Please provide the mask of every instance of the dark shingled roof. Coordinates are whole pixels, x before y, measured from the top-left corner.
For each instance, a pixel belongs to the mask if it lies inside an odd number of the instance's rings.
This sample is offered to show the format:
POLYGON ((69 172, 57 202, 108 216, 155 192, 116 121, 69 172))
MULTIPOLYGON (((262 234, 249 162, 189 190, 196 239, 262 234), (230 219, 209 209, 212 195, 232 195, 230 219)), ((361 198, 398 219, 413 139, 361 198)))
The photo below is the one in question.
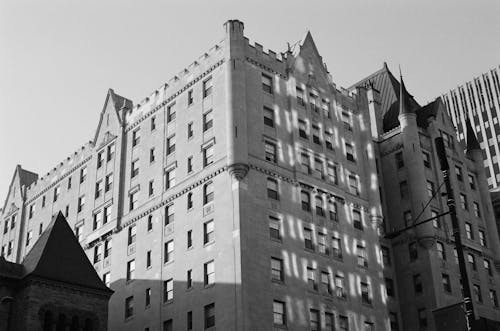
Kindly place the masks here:
POLYGON ((30 185, 38 179, 38 174, 35 173, 24 169, 19 165, 18 166, 20 181, 21 185, 29 186, 30 185))
MULTIPOLYGON (((442 102, 440 98, 438 98, 430 103, 422 107, 412 108, 412 110, 416 113, 417 117, 417 125, 423 128, 427 128, 428 124, 427 119, 431 116, 436 117, 437 112, 440 106, 442 106, 442 102)), ((385 115, 383 119, 383 127, 385 133, 399 126, 400 124, 398 118, 400 110, 400 104, 396 100, 385 115)))
POLYGON ((467 151, 480 150, 481 150, 481 148, 474 131, 471 124, 469 116, 466 116, 466 144, 467 142, 466 149, 467 151))
POLYGON ((102 281, 91 264, 71 229, 67 223, 63 215, 59 213, 44 232, 35 244, 22 263, 24 270, 23 277, 27 277, 34 276, 56 281, 72 284, 101 291, 110 293, 112 292, 102 281))

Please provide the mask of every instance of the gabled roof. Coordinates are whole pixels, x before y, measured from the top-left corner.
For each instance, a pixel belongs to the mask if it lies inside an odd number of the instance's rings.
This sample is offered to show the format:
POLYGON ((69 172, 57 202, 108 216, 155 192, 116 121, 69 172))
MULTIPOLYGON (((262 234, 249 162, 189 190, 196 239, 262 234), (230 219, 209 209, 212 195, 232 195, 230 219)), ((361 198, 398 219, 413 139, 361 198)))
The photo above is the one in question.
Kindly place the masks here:
POLYGON ((310 81, 306 84, 316 85, 312 82, 318 79, 326 86, 330 85, 330 80, 329 73, 326 67, 314 41, 311 33, 308 31, 304 40, 300 46, 300 50, 295 57, 295 70, 299 69, 303 74, 308 75, 310 81), (300 58, 302 61, 296 61, 300 58))
POLYGON ((59 213, 36 242, 22 263, 24 270, 23 277, 28 277, 33 276, 55 281, 72 284, 105 292, 111 293, 112 291, 105 286, 93 267, 61 212, 59 213))
POLYGON ((18 164, 15 169, 15 171, 11 181, 7 195, 5 199, 4 204, 2 210, 7 210, 6 208, 7 200, 11 193, 14 182, 18 177, 19 179, 19 187, 25 186, 29 186, 30 185, 38 179, 38 174, 35 173, 24 169, 18 164))
MULTIPOLYGON (((428 118, 432 116, 436 118, 439 107, 443 106, 440 98, 438 98, 430 103, 422 107, 418 106, 418 108, 412 108, 412 112, 416 113, 417 126, 424 128, 427 128, 428 124, 428 118)), ((383 127, 385 133, 399 126, 400 125, 398 117, 400 112, 400 104, 396 101, 385 115, 383 119, 383 127)))
POLYGON ((471 124, 470 119, 468 115, 466 115, 466 151, 469 152, 475 150, 481 150, 481 148, 474 131, 471 124))
POLYGON ((94 140, 93 139, 94 145, 97 141, 98 135, 103 121, 104 115, 109 103, 113 107, 119 122, 122 123, 124 119, 124 115, 122 109, 124 108, 129 109, 133 109, 133 102, 130 100, 115 93, 113 89, 108 89, 108 91, 103 108, 101 112, 99 122, 95 133, 94 140))

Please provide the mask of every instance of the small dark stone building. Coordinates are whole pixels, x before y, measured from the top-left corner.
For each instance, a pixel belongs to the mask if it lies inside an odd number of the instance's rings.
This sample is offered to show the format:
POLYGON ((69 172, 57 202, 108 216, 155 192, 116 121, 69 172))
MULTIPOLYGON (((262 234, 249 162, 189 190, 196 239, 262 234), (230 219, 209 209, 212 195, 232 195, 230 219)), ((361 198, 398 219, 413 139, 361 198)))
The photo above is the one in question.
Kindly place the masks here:
POLYGON ((0 256, 0 331, 21 331, 25 330, 36 331, 74 331, 107 330, 108 300, 113 292, 103 283, 95 271, 62 214, 59 213, 44 232, 21 264, 8 262, 0 256))

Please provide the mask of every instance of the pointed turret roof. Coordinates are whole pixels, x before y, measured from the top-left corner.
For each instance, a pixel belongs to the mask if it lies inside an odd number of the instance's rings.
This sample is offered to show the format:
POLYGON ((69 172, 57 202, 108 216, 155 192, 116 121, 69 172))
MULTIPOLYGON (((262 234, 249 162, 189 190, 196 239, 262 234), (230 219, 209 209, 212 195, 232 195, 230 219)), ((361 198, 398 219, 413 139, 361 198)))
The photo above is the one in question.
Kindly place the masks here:
POLYGON ((40 237, 22 263, 24 270, 23 277, 28 277, 33 276, 55 281, 72 284, 105 292, 113 293, 102 281, 91 264, 75 236, 61 212, 59 213, 40 237))
POLYGON ((405 87, 402 75, 400 74, 400 79, 399 100, 399 115, 408 114, 414 114, 413 110, 412 112, 412 107, 409 100, 409 95, 405 87))
POLYGON ((481 148, 471 124, 470 119, 468 115, 466 115, 466 151, 469 152, 475 150, 481 150, 481 148))

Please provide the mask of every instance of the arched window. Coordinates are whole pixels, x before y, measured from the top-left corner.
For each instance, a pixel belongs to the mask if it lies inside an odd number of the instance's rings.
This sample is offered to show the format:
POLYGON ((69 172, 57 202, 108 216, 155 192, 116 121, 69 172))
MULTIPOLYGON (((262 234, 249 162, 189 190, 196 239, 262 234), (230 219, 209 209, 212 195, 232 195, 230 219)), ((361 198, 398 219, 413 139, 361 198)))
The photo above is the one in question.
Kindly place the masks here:
POLYGON ((210 183, 205 184, 203 190, 203 204, 205 205, 209 203, 214 200, 213 182, 208 182, 210 183))
POLYGON ((52 331, 53 319, 53 315, 51 311, 47 310, 44 315, 44 318, 43 331, 52 331))

